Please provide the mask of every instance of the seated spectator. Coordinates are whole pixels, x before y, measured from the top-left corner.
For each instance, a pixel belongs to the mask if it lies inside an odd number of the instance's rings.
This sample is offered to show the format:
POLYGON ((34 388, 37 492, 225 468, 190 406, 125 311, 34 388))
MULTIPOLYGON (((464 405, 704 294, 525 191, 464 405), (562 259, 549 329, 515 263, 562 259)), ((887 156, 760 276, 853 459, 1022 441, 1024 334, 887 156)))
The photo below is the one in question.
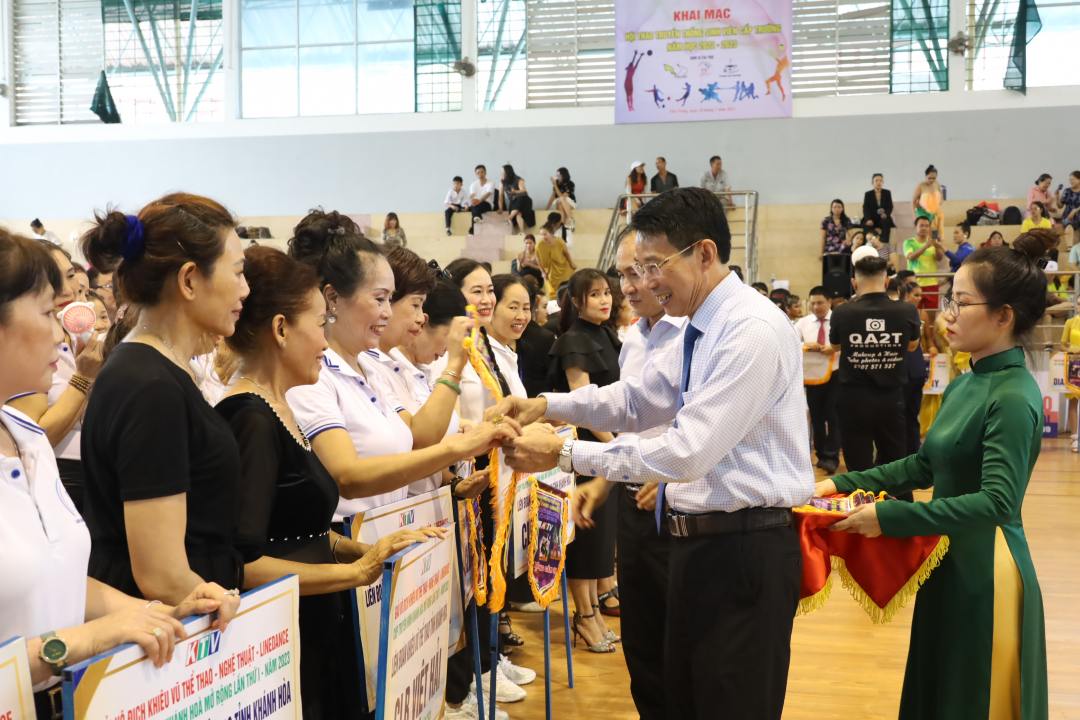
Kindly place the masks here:
POLYGON ((454 176, 452 183, 452 187, 448 192, 444 203, 446 210, 444 211, 445 217, 446 236, 451 236, 451 221, 454 214, 458 212, 468 212, 470 207, 469 201, 467 193, 463 191, 463 179, 459 176, 454 176))
MULTIPOLYGON (((1048 293, 1055 298, 1052 304, 1065 303, 1070 302, 1068 284, 1068 275, 1054 272, 1057 268, 1058 251, 1055 247, 1048 252, 1050 260, 1044 272, 1046 273, 1048 284, 1048 293)), ((1051 300, 1048 296, 1048 304, 1051 300)))
POLYGON ((950 272, 956 273, 966 257, 974 251, 973 246, 967 241, 970 237, 970 226, 966 223, 961 223, 956 226, 953 235, 953 241, 957 244, 957 248, 956 252, 946 250, 945 254, 950 263, 950 272))
POLYGON ((851 253, 850 243, 847 237, 847 233, 852 224, 845 212, 844 203, 839 199, 834 199, 831 204, 831 213, 821 222, 822 238, 821 252, 818 260, 823 260, 825 254, 851 253))
POLYGON ((794 323, 802 317, 801 297, 795 295, 791 295, 786 298, 784 308, 785 312, 790 320, 794 323))
POLYGON ((1034 228, 1040 228, 1051 229, 1053 226, 1050 218, 1046 216, 1046 206, 1042 201, 1035 200, 1030 203, 1028 207, 1028 215, 1023 222, 1021 226, 1021 232, 1025 233, 1034 228))
POLYGON ((524 248, 522 252, 518 254, 516 261, 516 268, 515 272, 523 276, 530 276, 534 277, 539 287, 543 288, 545 280, 542 269, 539 263, 536 252, 536 243, 534 235, 530 233, 524 236, 524 248))
POLYGON ((546 223, 552 226, 552 233, 560 238, 565 242, 568 249, 573 249, 574 245, 574 236, 571 228, 563 223, 561 214, 557 212, 552 212, 547 216, 546 223))
POLYGON ((891 276, 897 272, 897 256, 895 248, 893 244, 883 240, 884 235, 877 230, 871 229, 866 232, 866 238, 868 243, 878 251, 878 256, 887 261, 887 274, 891 276))
POLYGON ((1008 247, 1008 243, 1004 242, 1002 234, 998 231, 993 231, 988 239, 981 247, 999 247, 1003 246, 1008 247))
POLYGON ((784 288, 774 288, 768 295, 769 299, 780 309, 786 313, 786 306, 787 298, 791 295, 790 291, 784 288))
MULTIPOLYGON (((645 193, 646 181, 646 175, 644 171, 644 167, 645 163, 641 161, 634 161, 631 166, 630 173, 625 182, 624 193, 628 195, 639 195, 645 193)), ((639 197, 632 199, 632 206, 634 210, 640 209, 643 203, 639 197)))
POLYGON ((1072 226, 1074 231, 1073 246, 1080 244, 1080 170, 1071 172, 1068 178, 1070 187, 1057 194, 1058 200, 1062 208, 1062 219, 1063 227, 1072 226))
POLYGON ((400 222, 398 216, 393 212, 389 212, 385 219, 381 237, 384 245, 406 247, 407 243, 404 230, 400 226, 400 222))
POLYGON ((575 183, 570 179, 569 171, 564 167, 559 167, 556 177, 550 178, 553 188, 552 194, 545 209, 549 211, 553 203, 559 211, 561 222, 573 230, 574 228, 574 220, 572 216, 572 210, 576 209, 575 183))
POLYGON ((510 212, 506 222, 512 227, 516 224, 518 228, 518 235, 524 235, 526 227, 535 225, 535 215, 533 211, 532 201, 528 194, 524 178, 516 175, 512 165, 507 164, 502 167, 502 176, 501 191, 499 197, 499 212, 510 212))
POLYGON ((1080 241, 1073 244, 1069 254, 1069 262, 1070 270, 1074 271, 1080 271, 1080 241))
MULTIPOLYGON (((492 211, 493 207, 492 203, 497 202, 495 198, 496 192, 494 183, 487 178, 485 165, 479 165, 474 169, 477 179, 471 183, 469 190, 469 200, 473 226, 483 222, 483 214, 492 211)), ((473 227, 471 226, 468 234, 473 234, 473 227)))
POLYGON ((894 223, 892 219, 893 203, 890 190, 883 188, 883 174, 875 173, 872 178, 873 188, 864 194, 862 225, 867 230, 877 230, 884 244, 889 244, 889 236, 894 223))
POLYGON ((657 157, 656 162, 657 173, 650 181, 650 192, 658 194, 670 190, 679 188, 678 181, 676 174, 667 171, 666 160, 662 157, 657 157))
POLYGON ((751 284, 751 287, 758 291, 761 294, 767 297, 769 294, 768 286, 762 282, 756 282, 751 284))
POLYGON ((35 219, 31 221, 30 225, 36 239, 43 239, 48 241, 57 246, 62 246, 62 240, 54 233, 45 229, 43 225, 39 219, 35 219))
MULTIPOLYGON (((728 174, 723 170, 721 157, 717 155, 710 158, 710 168, 702 176, 700 180, 699 186, 711 192, 731 192, 731 187, 728 174)), ((729 195, 722 195, 720 198, 727 210, 734 209, 734 203, 732 199, 729 195)))
POLYGON ((851 251, 853 252, 866 244, 866 238, 864 232, 860 229, 855 229, 849 239, 851 251))
MULTIPOLYGON (((1080 295, 1078 295, 1075 302, 1076 315, 1065 322, 1059 352, 1080 354, 1080 295)), ((1078 407, 1080 403, 1080 394, 1074 393, 1067 393, 1066 429, 1071 429, 1071 451, 1075 453, 1080 452, 1078 448, 1078 407)))
MULTIPOLYGON (((1059 209, 1056 195, 1050 193, 1049 188, 1052 182, 1052 176, 1044 173, 1039 176, 1033 188, 1029 188, 1027 199, 1026 218, 1033 218, 1034 212, 1034 206, 1037 202, 1042 204, 1042 211, 1041 218, 1049 220, 1052 214, 1059 209)), ((1026 227, 1022 232, 1027 232, 1026 227)), ((1040 224, 1035 227, 1042 227, 1040 224)))

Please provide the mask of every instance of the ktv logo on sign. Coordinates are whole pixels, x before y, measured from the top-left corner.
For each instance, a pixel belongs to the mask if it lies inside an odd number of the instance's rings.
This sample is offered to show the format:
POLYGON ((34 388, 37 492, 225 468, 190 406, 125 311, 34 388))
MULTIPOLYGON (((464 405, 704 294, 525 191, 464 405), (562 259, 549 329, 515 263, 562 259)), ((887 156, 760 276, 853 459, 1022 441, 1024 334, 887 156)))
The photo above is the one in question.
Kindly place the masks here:
POLYGON ((415 510, 409 510, 400 514, 399 523, 399 527, 404 527, 410 525, 414 522, 415 516, 415 510))
POLYGON ((216 653, 220 650, 221 638, 221 631, 213 630, 205 637, 196 642, 189 644, 187 654, 185 666, 190 666, 216 653))

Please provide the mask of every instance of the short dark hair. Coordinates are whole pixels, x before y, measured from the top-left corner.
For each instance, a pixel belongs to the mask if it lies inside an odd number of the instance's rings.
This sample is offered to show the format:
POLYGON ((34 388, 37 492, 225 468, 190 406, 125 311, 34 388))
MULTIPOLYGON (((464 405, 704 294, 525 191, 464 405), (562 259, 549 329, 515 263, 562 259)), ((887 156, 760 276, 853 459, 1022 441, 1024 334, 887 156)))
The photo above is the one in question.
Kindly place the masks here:
POLYGON ((454 176, 452 180, 452 182, 459 182, 463 183, 463 180, 461 176, 454 176))
POLYGON ((679 188, 660 194, 642 207, 633 217, 629 228, 648 237, 666 236, 667 241, 678 250, 685 250, 698 241, 709 239, 716 244, 721 263, 728 263, 731 251, 731 236, 723 203, 712 193, 703 188, 679 188))
POLYGON ((970 225, 966 222, 957 223, 957 227, 961 228, 963 233, 965 237, 970 237, 971 230, 970 225))
POLYGON ((931 224, 930 218, 924 215, 920 215, 915 218, 915 226, 918 226, 920 220, 926 221, 929 227, 931 224))
POLYGON ((887 261, 883 258, 873 256, 861 258, 854 266, 856 276, 867 277, 865 278, 875 277, 884 274, 887 268, 887 261))
POLYGON ((33 228, 42 228, 43 226, 40 220, 36 218, 35 219, 31 221, 30 226, 33 228))
POLYGON ((899 294, 899 282, 895 276, 889 279, 887 286, 887 292, 899 294))
POLYGON ((710 164, 715 161, 717 160, 721 160, 722 158, 718 155, 714 155, 709 159, 710 164))
POLYGON ((666 163, 666 159, 662 156, 658 156, 657 159, 666 163))
POLYGON ((758 281, 760 282, 755 282, 751 284, 751 287, 763 291, 767 294, 769 289, 765 283, 758 281))
POLYGON ((530 299, 530 306, 534 295, 532 289, 524 280, 521 276, 509 273, 495 275, 492 279, 494 292, 496 300, 496 305, 501 301, 507 288, 513 285, 518 285, 524 288, 528 294, 530 299))
POLYGON ((991 310, 997 310, 1007 305, 1012 308, 1014 315, 1013 336, 1024 339, 1045 313, 1047 284, 1046 276, 1037 263, 1051 249, 1057 246, 1060 241, 1055 231, 1043 228, 1036 228, 1020 235, 1014 242, 1012 247, 988 247, 977 250, 966 258, 963 265, 970 268, 973 282, 991 310))
POLYGON ((825 287, 820 285, 812 288, 808 293, 808 297, 811 297, 815 295, 819 295, 828 298, 829 294, 825 287))
POLYGON ((34 240, 11 233, 0 227, 0 323, 7 323, 10 303, 27 294, 40 292, 50 285, 56 294, 63 292, 63 279, 58 266, 48 249, 34 240))
POLYGON ((878 173, 874 173, 872 176, 872 180, 880 176, 881 177, 883 178, 883 174, 879 172, 878 173))
POLYGON ((103 273, 95 267, 91 266, 86 271, 91 288, 93 288, 95 283, 103 273))
POLYGON ((486 171, 486 166, 482 164, 479 165, 477 165, 474 169, 474 173, 476 170, 483 169, 486 171))
POLYGON ((336 211, 326 212, 321 209, 312 210, 293 230, 294 236, 288 241, 289 255, 295 259, 313 266, 319 275, 321 289, 330 284, 342 297, 352 297, 366 280, 373 262, 385 255, 380 247, 362 235, 358 226, 352 219, 336 211))
POLYGON ((319 287, 318 273, 313 266, 303 263, 272 247, 255 245, 245 250, 245 275, 249 288, 249 294, 245 300, 233 334, 225 339, 229 348, 241 355, 250 354, 258 349, 261 336, 270 329, 273 318, 282 314, 289 323, 296 322, 296 317, 310 307, 310 293, 319 287))
POLYGON ((386 257, 394 274, 395 289, 390 302, 395 303, 409 295, 415 294, 426 295, 434 289, 436 278, 436 271, 432 268, 414 252, 402 246, 391 246, 385 250, 386 257))
POLYGON ((736 274, 740 281, 745 283, 744 275, 741 267, 737 265, 729 265, 728 267, 730 271, 736 274))
POLYGON ((428 293, 423 306, 423 311, 427 316, 427 324, 431 327, 440 327, 448 324, 456 317, 465 316, 467 312, 467 302, 460 289, 447 279, 439 278, 433 289, 428 293))
POLYGON ((547 224, 552 225, 561 224, 562 220, 561 213, 557 212, 550 212, 547 217, 547 224))
POLYGON ((915 272, 911 270, 905 269, 906 270, 901 270, 896 273, 896 277, 897 281, 902 283, 906 279, 915 276, 915 272))

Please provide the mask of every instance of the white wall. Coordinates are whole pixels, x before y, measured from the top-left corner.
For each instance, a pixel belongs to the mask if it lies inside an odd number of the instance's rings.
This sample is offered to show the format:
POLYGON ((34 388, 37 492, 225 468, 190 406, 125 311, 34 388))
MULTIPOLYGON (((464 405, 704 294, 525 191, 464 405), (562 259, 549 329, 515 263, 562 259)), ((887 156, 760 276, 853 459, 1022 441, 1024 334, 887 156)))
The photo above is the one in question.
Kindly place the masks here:
MULTIPOLYGON (((1080 87, 1032 91, 1021 107, 994 110, 970 109, 923 110, 920 106, 951 104, 945 95, 805 100, 797 118, 656 125, 611 125, 611 108, 263 121, 255 120, 172 126, 73 126, 0 129, 0 221, 31 217, 77 219, 110 202, 132 209, 172 189, 184 189, 220 199, 241 215, 293 215, 318 205, 353 213, 438 211, 453 174, 470 178, 473 166, 484 162, 492 172, 508 160, 529 183, 536 205, 547 204, 548 178, 562 164, 570 169, 583 207, 612 207, 632 160, 652 161, 662 154, 684 185, 695 181, 705 169, 709 155, 720 154, 736 188, 759 190, 764 204, 827 203, 834 197, 858 201, 873 172, 883 172, 897 200, 909 196, 929 163, 937 164, 950 198, 982 198, 995 183, 1000 197, 1022 197, 1039 173, 1050 172, 1058 183, 1080 166, 1080 139, 1066 129, 1075 126, 1080 87), (814 112, 824 105, 858 107, 872 110, 892 104, 899 111, 825 116, 814 112), (1072 106, 1049 104, 1072 95, 1072 106), (477 120, 498 121, 500 126, 480 125, 477 120)), ((988 93, 966 93, 960 97, 973 102, 988 93)))

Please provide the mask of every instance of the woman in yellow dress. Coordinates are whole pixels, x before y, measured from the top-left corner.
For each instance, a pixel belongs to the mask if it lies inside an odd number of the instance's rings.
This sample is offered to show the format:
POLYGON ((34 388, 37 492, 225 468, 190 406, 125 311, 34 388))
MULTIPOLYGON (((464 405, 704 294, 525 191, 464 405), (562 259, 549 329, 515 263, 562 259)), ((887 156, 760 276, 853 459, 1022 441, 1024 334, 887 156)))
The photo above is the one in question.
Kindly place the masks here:
MULTIPOLYGON (((1059 351, 1071 354, 1080 354, 1080 293, 1078 293, 1076 300, 1077 315, 1067 320, 1064 326, 1059 351)), ((1080 430, 1078 426, 1080 402, 1080 393, 1066 393, 1067 401, 1067 416, 1066 425, 1072 429, 1071 440, 1071 451, 1075 453, 1080 452, 1078 445, 1078 434, 1080 430)))

